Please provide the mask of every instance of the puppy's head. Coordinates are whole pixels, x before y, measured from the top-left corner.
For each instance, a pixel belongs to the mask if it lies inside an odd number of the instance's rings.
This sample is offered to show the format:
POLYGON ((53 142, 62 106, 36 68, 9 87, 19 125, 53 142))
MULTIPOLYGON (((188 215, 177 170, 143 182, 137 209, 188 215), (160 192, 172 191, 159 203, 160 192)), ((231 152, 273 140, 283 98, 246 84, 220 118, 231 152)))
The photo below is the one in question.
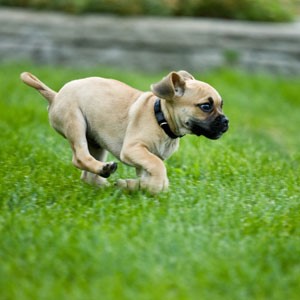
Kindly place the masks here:
POLYGON ((217 139, 228 130, 229 121, 222 111, 223 101, 220 95, 213 87, 206 83, 194 79, 192 75, 185 71, 180 71, 178 72, 172 72, 169 74, 159 82, 151 86, 152 92, 158 97, 166 100, 168 111, 181 134, 194 134, 198 136, 202 135, 211 139, 217 139))

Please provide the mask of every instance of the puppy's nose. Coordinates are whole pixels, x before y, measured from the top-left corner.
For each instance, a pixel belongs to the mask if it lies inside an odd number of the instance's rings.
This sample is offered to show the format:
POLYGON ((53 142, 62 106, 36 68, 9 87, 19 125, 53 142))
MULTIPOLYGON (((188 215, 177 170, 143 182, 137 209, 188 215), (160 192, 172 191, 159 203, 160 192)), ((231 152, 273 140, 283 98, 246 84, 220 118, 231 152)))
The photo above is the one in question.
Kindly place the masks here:
POLYGON ((228 126, 229 122, 229 120, 226 116, 222 116, 222 121, 221 121, 223 125, 228 126))

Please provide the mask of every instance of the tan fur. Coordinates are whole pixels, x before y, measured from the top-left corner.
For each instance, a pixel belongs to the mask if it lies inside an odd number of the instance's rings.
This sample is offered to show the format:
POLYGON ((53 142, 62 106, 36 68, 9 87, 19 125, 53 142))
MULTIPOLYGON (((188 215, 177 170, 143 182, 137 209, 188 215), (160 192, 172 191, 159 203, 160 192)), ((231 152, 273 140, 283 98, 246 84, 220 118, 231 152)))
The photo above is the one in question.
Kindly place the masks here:
POLYGON ((105 162, 107 151, 126 164, 136 168, 138 179, 118 180, 116 185, 133 190, 141 188, 146 189, 153 193, 157 193, 168 188, 167 172, 163 160, 168 158, 179 146, 179 139, 170 139, 158 124, 154 114, 154 104, 158 96, 161 100, 162 110, 171 129, 176 135, 182 135, 194 133, 191 129, 191 119, 209 123, 218 116, 222 115, 221 98, 217 91, 209 85, 203 82, 195 80, 193 76, 186 71, 170 72, 162 81, 151 86, 152 92, 142 92, 116 80, 93 77, 68 82, 57 94, 33 75, 27 72, 21 74, 21 79, 28 85, 38 90, 49 101, 49 120, 54 129, 66 138, 70 143, 73 153, 73 164, 78 168, 83 170, 81 178, 87 182, 102 185, 108 185, 105 178, 116 170, 116 163, 110 162, 105 162), (199 104, 207 102, 208 96, 214 99, 214 107, 212 112, 208 114, 199 109, 199 104))

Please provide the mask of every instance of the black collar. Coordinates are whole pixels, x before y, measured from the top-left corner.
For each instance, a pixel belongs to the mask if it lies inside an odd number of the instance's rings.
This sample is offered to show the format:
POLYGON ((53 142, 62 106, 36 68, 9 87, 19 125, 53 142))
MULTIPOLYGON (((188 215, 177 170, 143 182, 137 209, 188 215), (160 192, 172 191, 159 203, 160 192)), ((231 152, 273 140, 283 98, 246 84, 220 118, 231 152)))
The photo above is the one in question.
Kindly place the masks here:
POLYGON ((159 125, 170 138, 175 139, 176 139, 183 136, 177 136, 177 135, 173 133, 168 124, 161 109, 161 100, 158 98, 155 102, 154 107, 154 111, 156 119, 159 125))

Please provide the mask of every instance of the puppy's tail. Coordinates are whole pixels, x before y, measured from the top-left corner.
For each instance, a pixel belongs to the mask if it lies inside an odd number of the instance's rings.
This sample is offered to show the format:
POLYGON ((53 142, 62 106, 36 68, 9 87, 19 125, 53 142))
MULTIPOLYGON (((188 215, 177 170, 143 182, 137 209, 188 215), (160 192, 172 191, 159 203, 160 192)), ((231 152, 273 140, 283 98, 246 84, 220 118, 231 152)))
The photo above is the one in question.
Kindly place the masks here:
POLYGON ((51 89, 46 85, 42 82, 36 77, 30 73, 28 72, 23 72, 20 76, 22 81, 29 86, 34 88, 36 89, 48 100, 49 104, 51 104, 57 93, 51 89))

